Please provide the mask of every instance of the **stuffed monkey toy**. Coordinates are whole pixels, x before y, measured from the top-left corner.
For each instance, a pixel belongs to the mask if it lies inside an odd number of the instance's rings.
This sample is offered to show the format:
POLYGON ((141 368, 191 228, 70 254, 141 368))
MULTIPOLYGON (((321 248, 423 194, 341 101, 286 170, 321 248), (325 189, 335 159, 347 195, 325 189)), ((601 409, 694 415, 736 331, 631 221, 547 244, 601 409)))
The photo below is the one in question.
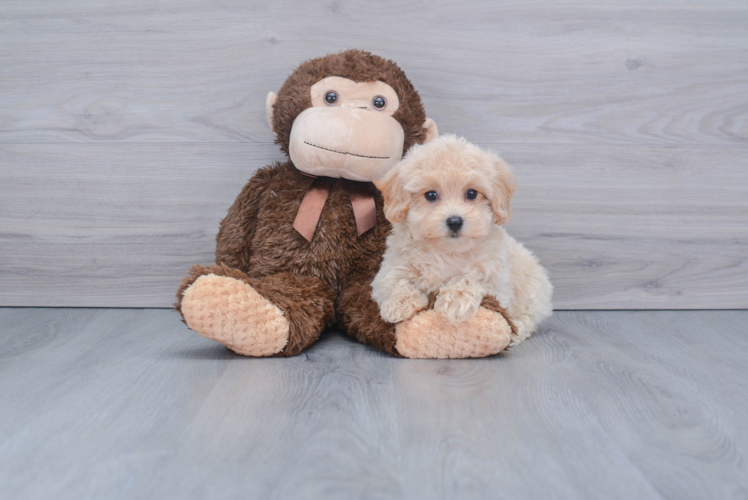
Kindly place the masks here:
POLYGON ((382 177, 412 145, 424 143, 438 135, 436 124, 426 117, 420 97, 402 70, 393 62, 360 50, 350 50, 303 62, 284 83, 277 95, 269 93, 266 104, 267 117, 281 151, 291 159, 258 169, 235 200, 219 228, 214 263, 208 266, 194 265, 178 290, 176 307, 189 328, 239 354, 250 356, 295 356, 316 341, 325 327, 336 324, 357 340, 396 356, 416 358, 452 358, 488 356, 504 349, 511 342, 512 326, 494 298, 487 296, 475 318, 458 325, 447 324, 429 308, 398 324, 389 324, 380 318, 378 306, 372 299, 370 285, 380 265, 390 225, 383 215, 383 197, 370 181, 382 177))

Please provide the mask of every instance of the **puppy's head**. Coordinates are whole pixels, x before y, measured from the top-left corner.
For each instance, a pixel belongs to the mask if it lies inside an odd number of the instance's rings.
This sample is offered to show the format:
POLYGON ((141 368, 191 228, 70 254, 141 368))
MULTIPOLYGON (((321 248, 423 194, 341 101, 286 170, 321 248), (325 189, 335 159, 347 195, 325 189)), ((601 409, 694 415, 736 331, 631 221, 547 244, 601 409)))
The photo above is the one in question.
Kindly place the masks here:
POLYGON ((385 216, 394 224, 400 224, 417 240, 427 240, 431 243, 449 250, 468 249, 488 234, 493 224, 503 224, 511 217, 510 199, 515 189, 513 176, 507 163, 497 156, 453 135, 444 135, 428 143, 411 148, 402 161, 375 183, 382 192, 385 200, 385 216))

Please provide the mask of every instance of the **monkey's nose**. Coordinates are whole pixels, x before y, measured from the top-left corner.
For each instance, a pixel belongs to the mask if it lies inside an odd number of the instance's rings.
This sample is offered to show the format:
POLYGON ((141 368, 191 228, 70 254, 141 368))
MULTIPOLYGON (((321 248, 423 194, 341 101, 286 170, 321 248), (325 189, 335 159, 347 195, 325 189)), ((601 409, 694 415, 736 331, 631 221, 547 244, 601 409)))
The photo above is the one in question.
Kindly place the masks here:
POLYGON ((463 226, 463 221, 462 217, 456 216, 452 216, 446 219, 446 224, 450 231, 454 233, 458 232, 463 226))

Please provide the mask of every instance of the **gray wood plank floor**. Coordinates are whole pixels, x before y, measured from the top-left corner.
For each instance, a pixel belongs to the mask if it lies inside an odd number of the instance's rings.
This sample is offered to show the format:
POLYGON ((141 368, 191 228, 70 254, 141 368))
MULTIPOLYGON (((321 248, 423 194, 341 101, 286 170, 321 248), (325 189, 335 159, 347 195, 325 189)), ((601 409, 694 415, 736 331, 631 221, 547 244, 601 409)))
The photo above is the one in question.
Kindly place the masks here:
POLYGON ((748 311, 640 311, 557 312, 534 338, 507 353, 481 360, 415 361, 390 358, 332 331, 303 355, 290 359, 243 359, 185 329, 172 310, 0 309, 0 495, 3 499, 72 498, 491 498, 671 498, 675 499, 742 498, 748 493, 748 399, 744 396, 748 370, 748 311))

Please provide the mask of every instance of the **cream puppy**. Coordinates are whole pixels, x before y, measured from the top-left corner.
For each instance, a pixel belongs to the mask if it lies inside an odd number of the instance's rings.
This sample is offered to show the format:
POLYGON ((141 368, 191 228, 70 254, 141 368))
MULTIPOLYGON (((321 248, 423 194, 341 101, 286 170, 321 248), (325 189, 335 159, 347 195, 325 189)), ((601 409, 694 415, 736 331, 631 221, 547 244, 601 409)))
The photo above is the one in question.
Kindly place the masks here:
POLYGON ((540 322, 551 314, 552 286, 545 271, 531 252, 509 235, 501 226, 511 215, 510 200, 515 189, 512 173, 507 163, 497 156, 453 135, 445 135, 424 145, 412 147, 401 162, 375 183, 384 195, 386 216, 393 226, 381 267, 372 284, 374 300, 379 304, 381 317, 389 323, 397 323, 410 318, 417 312, 427 307, 429 294, 438 293, 434 309, 448 321, 458 323, 469 319, 476 314, 485 295, 494 295, 518 330, 512 340, 512 346, 530 336, 540 322))

